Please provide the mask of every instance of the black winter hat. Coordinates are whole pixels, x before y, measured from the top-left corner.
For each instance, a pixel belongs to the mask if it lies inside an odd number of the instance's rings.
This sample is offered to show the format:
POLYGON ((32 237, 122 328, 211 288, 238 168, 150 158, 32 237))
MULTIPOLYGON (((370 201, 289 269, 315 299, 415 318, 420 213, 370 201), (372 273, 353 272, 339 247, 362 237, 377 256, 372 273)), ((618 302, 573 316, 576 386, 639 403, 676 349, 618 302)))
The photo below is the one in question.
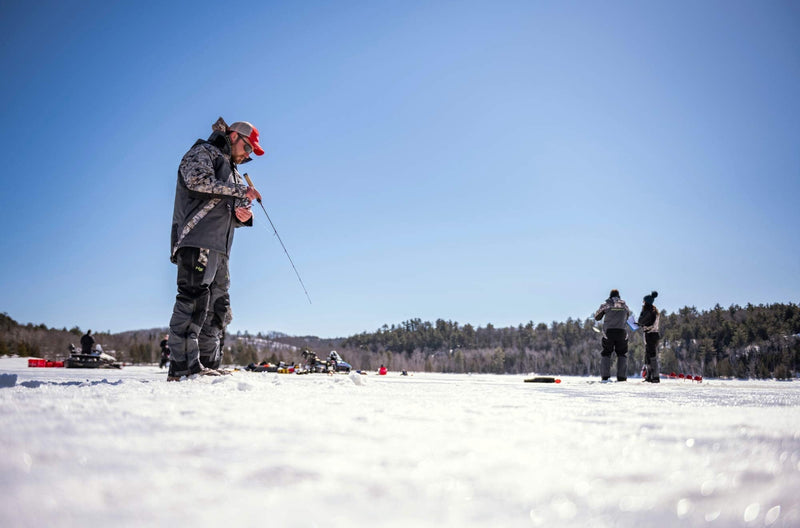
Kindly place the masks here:
POLYGON ((655 298, 659 295, 657 291, 653 291, 650 295, 646 295, 643 299, 646 306, 652 306, 655 298))
POLYGON ((610 298, 615 297, 620 297, 620 294, 618 290, 616 289, 612 289, 610 292, 609 296, 610 298))

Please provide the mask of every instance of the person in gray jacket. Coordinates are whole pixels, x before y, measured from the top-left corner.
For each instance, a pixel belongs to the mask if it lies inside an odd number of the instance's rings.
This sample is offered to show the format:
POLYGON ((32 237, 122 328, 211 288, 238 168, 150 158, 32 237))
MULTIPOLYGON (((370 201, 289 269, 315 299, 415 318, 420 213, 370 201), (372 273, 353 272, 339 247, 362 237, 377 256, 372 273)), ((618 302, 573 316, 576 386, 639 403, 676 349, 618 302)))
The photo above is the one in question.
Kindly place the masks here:
POLYGON ((206 140, 199 139, 183 157, 178 170, 171 236, 171 261, 177 265, 177 294, 169 327, 168 345, 171 355, 167 381, 176 381, 191 374, 218 375, 222 357, 220 337, 232 318, 228 291, 230 283, 228 263, 235 228, 252 225, 251 201, 262 198, 257 190, 244 183, 238 169, 239 164, 251 161, 250 154, 263 155, 258 130, 249 122, 235 122, 229 126, 220 118, 212 126, 212 135, 206 140))
POLYGON ((627 354, 628 348, 626 322, 631 313, 626 304, 621 298, 618 290, 612 289, 608 298, 595 313, 595 320, 603 320, 603 333, 601 359, 601 377, 603 381, 609 380, 611 368, 612 354, 616 352, 617 360, 617 381, 627 381, 627 354))

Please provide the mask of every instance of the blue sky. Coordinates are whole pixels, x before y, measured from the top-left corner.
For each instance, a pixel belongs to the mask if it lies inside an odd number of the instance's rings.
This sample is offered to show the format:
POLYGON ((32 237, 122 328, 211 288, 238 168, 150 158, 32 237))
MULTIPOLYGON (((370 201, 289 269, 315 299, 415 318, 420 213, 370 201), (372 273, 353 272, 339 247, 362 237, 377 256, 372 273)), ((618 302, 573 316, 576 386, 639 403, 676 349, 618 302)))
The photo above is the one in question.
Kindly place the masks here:
POLYGON ((175 294, 175 267, 167 260, 177 164, 196 138, 207 137, 216 118, 251 121, 259 128, 267 154, 246 166, 312 297, 310 305, 262 211, 255 209, 256 226, 238 230, 231 259, 233 332, 274 330, 296 335, 345 336, 414 318, 500 326, 588 317, 614 287, 636 308, 649 290, 658 289, 660 309, 800 301, 800 5, 790 1, 751 1, 658 2, 238 2, 220 9, 220 2, 52 2, 0 4, 0 96, 5 155, 0 204, 0 309, 20 322, 119 331, 168 325, 175 294))

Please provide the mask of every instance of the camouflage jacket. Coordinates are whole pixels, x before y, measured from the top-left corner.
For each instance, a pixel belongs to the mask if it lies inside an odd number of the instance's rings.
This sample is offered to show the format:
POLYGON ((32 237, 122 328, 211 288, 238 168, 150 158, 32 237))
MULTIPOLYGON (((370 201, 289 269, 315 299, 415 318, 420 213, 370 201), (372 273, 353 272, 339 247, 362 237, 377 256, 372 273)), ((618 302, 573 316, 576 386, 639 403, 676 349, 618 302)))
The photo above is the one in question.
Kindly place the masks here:
POLYGON ((603 327, 604 331, 611 329, 626 329, 626 322, 631 313, 624 301, 618 297, 611 297, 604 302, 599 308, 595 314, 595 320, 604 319, 603 327))
POLYGON ((234 229, 245 225, 252 226, 252 218, 246 223, 241 223, 234 214, 235 208, 250 205, 245 193, 247 188, 230 156, 230 144, 226 135, 215 131, 207 140, 198 140, 182 159, 178 171, 171 235, 171 260, 175 264, 177 250, 182 247, 197 247, 207 249, 230 256, 234 229))

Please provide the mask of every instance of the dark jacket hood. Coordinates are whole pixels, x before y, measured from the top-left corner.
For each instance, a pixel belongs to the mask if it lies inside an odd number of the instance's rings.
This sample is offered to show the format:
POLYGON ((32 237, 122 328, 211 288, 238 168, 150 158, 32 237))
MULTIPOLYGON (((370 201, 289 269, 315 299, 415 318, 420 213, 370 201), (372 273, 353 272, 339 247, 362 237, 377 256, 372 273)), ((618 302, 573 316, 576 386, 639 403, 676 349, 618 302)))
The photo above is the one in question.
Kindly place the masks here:
MULTIPOLYGON (((195 143, 207 142, 218 148, 229 160, 231 159, 232 151, 231 143, 228 135, 221 132, 214 131, 207 140, 199 140, 195 143)), ((238 164, 231 162, 234 166, 237 166, 252 161, 252 158, 248 157, 238 164)))

